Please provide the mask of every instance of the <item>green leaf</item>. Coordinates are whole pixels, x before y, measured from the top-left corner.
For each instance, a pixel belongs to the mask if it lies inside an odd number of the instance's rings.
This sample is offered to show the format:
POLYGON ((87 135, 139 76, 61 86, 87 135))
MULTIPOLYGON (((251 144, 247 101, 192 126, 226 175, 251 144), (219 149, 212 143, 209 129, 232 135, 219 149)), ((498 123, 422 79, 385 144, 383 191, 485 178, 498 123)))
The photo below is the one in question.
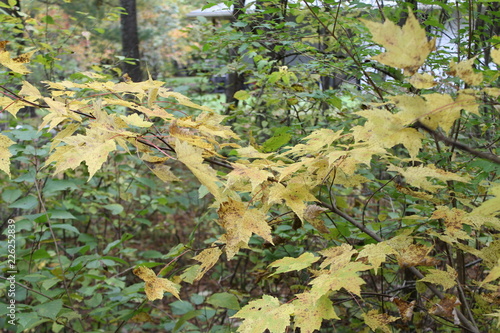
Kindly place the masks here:
POLYGON ((50 218, 53 219, 75 219, 77 218, 70 213, 71 212, 60 210, 49 210, 48 213, 50 214, 50 218))
POLYGON ((51 15, 47 15, 45 16, 40 20, 44 23, 49 24, 55 24, 55 22, 51 15))
POLYGON ((172 314, 177 315, 183 315, 189 313, 189 312, 194 310, 193 306, 190 302, 179 300, 171 303, 170 306, 172 310, 172 314))
POLYGON ((126 261, 120 258, 109 256, 103 256, 102 259, 105 260, 109 260, 120 263, 125 265, 129 265, 126 261))
POLYGON ((34 208, 38 205, 38 199, 33 196, 29 195, 16 201, 8 206, 10 208, 17 208, 26 210, 30 210, 34 208))
POLYGON ((276 130, 275 131, 274 136, 265 141, 262 145, 262 151, 265 153, 278 151, 277 150, 286 144, 291 140, 292 136, 292 135, 286 132, 290 130, 290 128, 288 127, 283 127, 276 130))
POLYGON ((35 306, 34 308, 41 317, 49 318, 56 321, 57 315, 62 308, 63 303, 62 300, 55 300, 53 301, 52 301, 35 306))
POLYGON ((180 317, 175 326, 173 330, 173 332, 177 332, 187 320, 189 320, 195 317, 203 314, 204 313, 200 310, 193 310, 180 317))
POLYGON ((237 297, 233 294, 227 292, 224 292, 220 293, 216 293, 212 295, 207 299, 206 303, 212 305, 216 307, 220 307, 229 309, 234 310, 239 310, 240 308, 239 302, 237 297))
POLYGON ((36 250, 31 256, 32 261, 33 260, 40 259, 47 259, 51 258, 51 256, 44 248, 36 250))
POLYGON ((122 205, 118 204, 110 204, 103 206, 103 207, 111 212, 111 214, 116 215, 120 214, 124 209, 122 205))
POLYGON ((22 192, 21 190, 16 188, 17 189, 4 189, 1 195, 2 199, 3 200, 7 203, 11 203, 18 199, 22 194, 22 192))
POLYGON ((106 254, 112 249, 118 245, 123 241, 120 240, 116 240, 108 244, 104 250, 103 249, 103 254, 106 254))
POLYGON ((79 230, 73 226, 68 224, 53 224, 52 227, 54 229, 61 229, 73 232, 77 234, 80 234, 79 230))
POLYGON ((155 250, 149 250, 141 253, 141 255, 143 258, 150 259, 155 259, 160 258, 164 255, 160 252, 155 250))
POLYGON ((40 319, 39 315, 35 312, 29 312, 27 313, 17 313, 16 316, 17 321, 18 325, 18 328, 17 332, 25 332, 30 330, 30 329, 49 321, 48 319, 40 319))
POLYGON ((43 189, 43 193, 47 195, 48 194, 53 194, 56 192, 58 192, 66 190, 77 190, 80 188, 74 180, 63 180, 51 179, 49 180, 48 180, 43 189))
POLYGON ((92 298, 89 299, 84 301, 86 305, 92 308, 94 308, 98 306, 102 303, 103 298, 101 293, 95 293, 92 298))
POLYGON ((246 91, 244 90, 239 90, 234 94, 234 98, 238 99, 239 100, 245 100, 249 98, 250 98, 251 95, 246 91))

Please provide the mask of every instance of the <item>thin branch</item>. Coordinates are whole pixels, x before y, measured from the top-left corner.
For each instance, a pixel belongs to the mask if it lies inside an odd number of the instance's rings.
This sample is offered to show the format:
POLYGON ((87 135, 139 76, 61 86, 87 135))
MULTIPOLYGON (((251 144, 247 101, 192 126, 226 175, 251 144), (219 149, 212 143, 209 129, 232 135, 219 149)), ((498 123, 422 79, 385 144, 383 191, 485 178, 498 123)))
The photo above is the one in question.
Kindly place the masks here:
POLYGON ((412 125, 416 128, 420 128, 432 135, 435 139, 444 142, 446 145, 454 147, 461 150, 469 153, 475 156, 489 161, 500 165, 500 157, 496 155, 490 153, 479 151, 460 142, 454 140, 430 128, 418 121, 412 125))

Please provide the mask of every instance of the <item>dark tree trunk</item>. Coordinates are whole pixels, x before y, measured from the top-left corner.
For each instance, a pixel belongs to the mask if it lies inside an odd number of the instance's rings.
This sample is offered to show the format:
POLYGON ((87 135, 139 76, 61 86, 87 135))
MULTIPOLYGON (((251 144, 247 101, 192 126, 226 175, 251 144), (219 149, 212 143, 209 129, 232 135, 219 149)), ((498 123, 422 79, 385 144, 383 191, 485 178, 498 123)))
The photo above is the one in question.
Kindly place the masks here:
MULTIPOLYGON (((15 18, 20 18, 21 16, 20 11, 21 13, 21 0, 17 0, 12 8, 3 8, 4 11, 9 15, 15 18)), ((23 39, 24 37, 23 32, 16 33, 18 34, 13 35, 17 40, 17 41, 20 45, 24 45, 24 41, 23 39)), ((1 0, 4 4, 8 5, 8 0, 1 0)))
MULTIPOLYGON (((230 113, 233 107, 237 106, 238 100, 234 98, 234 94, 238 91, 244 89, 244 82, 245 78, 244 75, 237 72, 233 72, 228 74, 227 79, 225 90, 226 102, 229 105, 226 111, 226 115, 230 113)), ((243 8, 245 4, 245 0, 239 0, 234 3, 233 12, 233 20, 238 20, 240 15, 243 13, 243 8)), ((230 61, 238 56, 238 51, 236 47, 229 50, 230 61)))
POLYGON ((124 74, 128 74, 132 81, 137 82, 142 81, 142 73, 140 63, 139 43, 138 32, 137 19, 136 0, 120 0, 120 5, 125 9, 125 13, 121 15, 122 52, 124 57, 134 59, 134 63, 130 63, 130 61, 126 61, 123 65, 124 74))

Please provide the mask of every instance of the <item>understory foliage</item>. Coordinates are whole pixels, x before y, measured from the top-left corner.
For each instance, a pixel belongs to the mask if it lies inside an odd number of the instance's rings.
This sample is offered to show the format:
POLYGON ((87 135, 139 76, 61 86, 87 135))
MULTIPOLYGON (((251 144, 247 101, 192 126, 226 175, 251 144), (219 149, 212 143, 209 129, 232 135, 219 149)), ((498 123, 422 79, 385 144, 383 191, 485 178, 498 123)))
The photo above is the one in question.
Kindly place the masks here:
MULTIPOLYGON (((33 181, 31 188, 6 187, 1 198, 12 209, 38 209, 38 214, 15 216, 18 236, 18 332, 35 327, 82 332, 120 330, 125 324, 139 331, 236 331, 240 332, 331 331, 400 331, 432 329, 479 332, 500 326, 500 219, 499 158, 497 154, 498 126, 498 71, 474 69, 475 58, 449 62, 445 75, 437 76, 423 70, 425 62, 435 50, 435 39, 429 38, 410 9, 405 25, 399 26, 388 19, 384 23, 362 20, 375 42, 385 48, 371 60, 401 71, 408 88, 403 94, 392 94, 379 88, 380 102, 360 105, 343 128, 318 127, 303 135, 296 144, 250 142, 224 122, 225 117, 152 79, 142 82, 113 82, 101 74, 84 72, 64 81, 45 81, 45 92, 21 78, 29 72, 30 53, 14 57, 1 43, 0 63, 20 79, 20 89, 7 91, 0 99, 2 110, 14 117, 26 106, 45 110, 37 131, 29 127, 0 133, 0 170, 10 176, 16 170, 35 165, 35 171, 18 175, 13 182, 33 181), (191 230, 183 230, 185 221, 177 216, 176 238, 152 223, 154 213, 170 214, 173 206, 186 207, 185 218, 198 220, 191 230), (130 244, 141 228, 151 228, 157 247, 141 257, 130 244), (102 234, 88 234, 89 212, 99 216, 102 234), (179 199, 191 191, 198 203, 197 211, 188 212, 189 203, 179 199), (98 241, 108 231, 121 237, 104 247, 98 241), (131 211, 126 205, 138 201, 145 211, 154 207, 146 219, 141 210, 131 211), (152 199, 151 189, 165 189, 165 197, 152 199), (472 137, 482 139, 475 147, 462 143, 472 137), (81 187, 85 189, 77 199, 70 192, 81 187), (109 225, 105 222, 111 214, 120 217, 109 225), (232 283, 237 273, 242 278, 240 287, 232 283), (143 176, 148 172, 157 176, 156 182, 143 176), (182 188, 196 178, 195 188, 182 188), (116 183, 103 189, 102 182, 116 183), (250 272, 240 270, 240 266, 252 268, 250 272), (34 141, 31 147, 21 141, 34 141)), ((271 79, 286 85, 297 78, 282 66, 271 79)), ((500 67, 500 50, 491 48, 491 59, 500 67)), ((134 239, 138 247, 147 241, 134 239)))

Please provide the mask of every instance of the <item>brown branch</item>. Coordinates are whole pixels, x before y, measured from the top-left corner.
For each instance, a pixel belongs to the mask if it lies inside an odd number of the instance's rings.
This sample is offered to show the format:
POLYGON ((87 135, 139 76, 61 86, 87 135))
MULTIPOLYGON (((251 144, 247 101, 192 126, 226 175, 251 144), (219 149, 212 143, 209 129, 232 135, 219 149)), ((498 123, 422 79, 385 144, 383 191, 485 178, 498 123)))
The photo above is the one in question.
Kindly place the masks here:
POLYGON ((454 147, 461 150, 469 153, 475 156, 489 161, 500 165, 500 157, 496 155, 490 153, 479 151, 475 149, 460 142, 454 140, 430 128, 418 121, 413 125, 413 127, 422 129, 430 134, 437 140, 444 142, 446 145, 454 147))

